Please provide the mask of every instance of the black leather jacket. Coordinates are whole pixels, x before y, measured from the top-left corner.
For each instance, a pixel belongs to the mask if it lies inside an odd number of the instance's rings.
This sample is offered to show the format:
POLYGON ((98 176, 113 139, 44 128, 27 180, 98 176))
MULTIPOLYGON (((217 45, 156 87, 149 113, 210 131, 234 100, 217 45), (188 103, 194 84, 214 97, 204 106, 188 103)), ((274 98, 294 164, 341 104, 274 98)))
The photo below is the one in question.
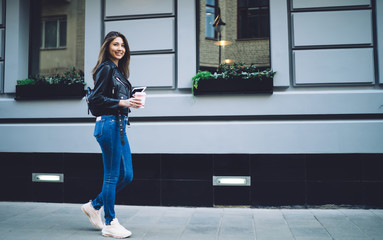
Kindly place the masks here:
POLYGON ((126 77, 120 72, 118 68, 111 60, 107 60, 99 65, 96 71, 94 78, 95 82, 94 91, 94 105, 97 110, 97 116, 108 115, 117 115, 120 113, 127 116, 130 111, 129 107, 120 107, 118 106, 120 99, 129 99, 131 95, 132 86, 126 77))

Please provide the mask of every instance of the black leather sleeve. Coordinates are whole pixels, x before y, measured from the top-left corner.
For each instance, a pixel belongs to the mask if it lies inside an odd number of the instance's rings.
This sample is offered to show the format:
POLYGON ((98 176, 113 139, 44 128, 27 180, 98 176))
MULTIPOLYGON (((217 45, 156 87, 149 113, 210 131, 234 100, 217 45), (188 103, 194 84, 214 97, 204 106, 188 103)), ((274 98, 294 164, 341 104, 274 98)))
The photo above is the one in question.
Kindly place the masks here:
POLYGON ((103 64, 102 66, 101 64, 95 75, 94 98, 94 104, 96 108, 106 110, 110 109, 110 110, 118 108, 119 100, 114 98, 113 97, 112 93, 113 83, 111 78, 113 73, 113 67, 112 67, 108 64, 103 64))

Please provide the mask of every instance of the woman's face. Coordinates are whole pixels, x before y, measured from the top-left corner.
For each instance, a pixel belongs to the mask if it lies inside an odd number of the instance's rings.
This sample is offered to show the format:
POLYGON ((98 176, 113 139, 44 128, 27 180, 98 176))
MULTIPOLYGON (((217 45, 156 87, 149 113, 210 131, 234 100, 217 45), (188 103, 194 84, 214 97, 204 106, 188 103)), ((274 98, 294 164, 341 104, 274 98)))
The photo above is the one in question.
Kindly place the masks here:
POLYGON ((109 57, 113 62, 118 63, 119 60, 124 56, 125 52, 125 45, 122 38, 121 37, 117 37, 110 43, 109 48, 109 57))

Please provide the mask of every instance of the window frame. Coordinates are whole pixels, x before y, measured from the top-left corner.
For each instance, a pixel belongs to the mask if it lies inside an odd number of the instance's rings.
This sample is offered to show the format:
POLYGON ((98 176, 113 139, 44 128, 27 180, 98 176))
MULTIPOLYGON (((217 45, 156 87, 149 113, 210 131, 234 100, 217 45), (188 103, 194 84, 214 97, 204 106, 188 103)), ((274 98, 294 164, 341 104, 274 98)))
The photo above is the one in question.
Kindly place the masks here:
MULTIPOLYGON (((270 34, 271 30, 270 29, 269 31, 268 36, 264 36, 248 37, 240 37, 240 26, 241 26, 239 22, 240 16, 240 12, 242 9, 246 9, 247 13, 250 8, 251 7, 241 8, 239 6, 239 1, 241 0, 237 0, 237 39, 238 41, 255 40, 263 40, 270 39, 270 34)), ((257 8, 257 12, 262 11, 262 8, 267 7, 269 29, 271 28, 270 25, 270 1, 268 1, 268 5, 266 6, 262 6, 255 7, 253 8, 257 8)), ((262 21, 258 22, 257 20, 258 27, 259 29, 262 25, 263 23, 262 21)), ((260 19, 261 19, 260 14, 258 14, 254 16, 256 16, 260 19)))
POLYGON ((4 0, 0 0, 0 38, 1 36, 0 42, 1 46, 0 44, 0 94, 3 93, 4 93, 4 87, 5 83, 4 82, 5 76, 4 71, 5 73, 5 39, 6 41, 5 35, 6 29, 5 22, 6 16, 5 6, 5 2, 4 0))
POLYGON ((45 17, 41 18, 41 40, 40 49, 43 50, 49 50, 62 49, 66 49, 67 45, 67 40, 65 40, 65 45, 63 46, 61 46, 60 38, 61 36, 61 23, 64 22, 65 22, 65 38, 67 38, 67 16, 54 16, 52 17, 45 17), (45 23, 49 21, 55 21, 56 23, 57 28, 56 39, 56 46, 54 47, 46 47, 45 44, 45 23))
MULTIPOLYGON (((205 4, 205 18, 206 18, 207 10, 206 11, 207 7, 213 7, 214 9, 214 20, 217 16, 217 14, 219 6, 219 2, 218 0, 214 0, 214 5, 207 4, 207 1, 205 4)), ((217 32, 216 32, 213 27, 214 35, 214 37, 213 38, 206 36, 206 28, 205 31, 205 38, 211 40, 218 40, 218 36, 217 32)), ((207 27, 206 20, 206 19, 205 20, 205 28, 207 27)))

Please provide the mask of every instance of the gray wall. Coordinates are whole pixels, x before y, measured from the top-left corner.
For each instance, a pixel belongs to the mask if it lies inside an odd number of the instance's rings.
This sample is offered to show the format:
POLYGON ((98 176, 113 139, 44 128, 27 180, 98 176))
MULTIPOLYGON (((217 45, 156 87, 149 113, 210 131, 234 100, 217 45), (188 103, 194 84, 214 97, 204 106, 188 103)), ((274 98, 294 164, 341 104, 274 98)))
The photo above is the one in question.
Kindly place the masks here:
POLYGON ((6 0, 6 20, 5 43, 5 52, 4 87, 4 93, 10 93, 15 92, 16 81, 27 77, 28 73, 29 35, 29 1, 25 0, 14 0, 16 1, 6 0))
MULTIPOLYGON (((104 20, 101 13, 101 0, 86 1, 85 25, 85 67, 86 81, 92 87, 91 70, 96 62, 104 25, 105 31, 119 27, 126 34, 136 52, 132 59, 132 84, 155 86, 148 93, 145 109, 133 110, 131 117, 145 117, 146 121, 134 121, 128 133, 133 153, 383 153, 383 120, 373 116, 383 113, 383 91, 378 82, 382 82, 382 75, 374 69, 382 64, 382 20, 377 25, 377 42, 369 35, 373 30, 372 10, 369 1, 353 1, 357 8, 352 10, 348 8, 349 1, 304 1, 292 0, 292 6, 287 6, 286 0, 270 0, 271 22, 271 66, 278 73, 275 77, 275 92, 271 95, 232 95, 193 97, 190 92, 191 78, 196 72, 196 58, 195 5, 193 1, 179 0, 176 5, 167 0, 168 8, 155 8, 155 2, 148 0, 153 5, 153 9, 140 8, 141 1, 129 1, 136 6, 133 12, 120 13, 120 9, 106 7, 107 13, 104 20), (147 15, 165 11, 168 15, 164 20, 162 28, 173 34, 174 42, 168 42, 166 36, 158 36, 159 45, 133 44, 139 40, 142 30, 134 27, 132 15, 148 10, 147 15), (332 31, 325 26, 329 12, 341 20, 337 22, 339 28, 349 27, 347 20, 350 16, 363 22, 363 26, 354 26, 356 30, 361 31, 369 36, 352 35, 352 30, 345 39, 336 31, 332 31), (325 29, 320 38, 306 37, 301 33, 312 28, 325 29), (331 60, 330 69, 332 78, 328 78, 325 63, 331 60), (150 63, 152 70, 147 70, 145 63, 150 63), (161 121, 157 117, 171 117, 161 121), (337 8, 328 11, 327 7, 333 7, 337 8), (162 54, 155 52, 166 49, 162 54), (142 51, 150 51, 147 56, 142 51), (310 118, 313 114, 320 117, 310 118), (373 58, 375 53, 379 61, 373 58)), ((0 124, 0 152, 101 152, 92 135, 93 123, 15 123, 9 122, 0 124)), ((0 98, 0 119, 79 118, 88 118, 85 100, 27 101, 16 101, 11 97, 4 95, 0 98)), ((6 71, 22 73, 26 70, 24 65, 20 66, 12 64, 11 59, 6 58, 6 71)), ((16 31, 11 30, 6 25, 7 47, 11 40, 18 36, 16 31)), ((16 77, 8 74, 5 81, 10 93, 16 77)), ((8 8, 6 14, 23 19, 17 8, 8 8)), ((382 19, 382 1, 377 1, 377 18, 382 19)), ((141 23, 143 30, 151 24, 151 19, 143 18, 141 23)))

